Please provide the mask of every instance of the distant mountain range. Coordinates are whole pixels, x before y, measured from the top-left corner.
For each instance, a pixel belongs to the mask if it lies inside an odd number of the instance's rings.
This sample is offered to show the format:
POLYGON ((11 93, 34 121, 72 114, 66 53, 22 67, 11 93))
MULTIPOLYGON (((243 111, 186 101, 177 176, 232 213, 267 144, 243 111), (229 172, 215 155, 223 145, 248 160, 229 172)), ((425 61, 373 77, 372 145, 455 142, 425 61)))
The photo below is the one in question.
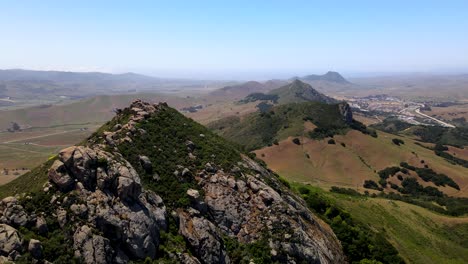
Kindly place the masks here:
POLYGON ((114 74, 95 72, 75 72, 53 71, 38 71, 14 69, 12 70, 0 70, 0 106, 21 105, 36 105, 42 103, 52 103, 69 99, 77 99, 90 97, 98 95, 121 94, 140 92, 154 92, 201 89, 204 89, 207 84, 218 86, 223 86, 227 82, 159 78, 133 73, 114 74))
POLYGON ((66 82, 81 82, 85 81, 89 82, 96 81, 94 82, 103 81, 133 81, 137 82, 142 81, 160 81, 163 79, 132 73, 115 74, 96 72, 76 72, 54 71, 40 71, 16 69, 9 69, 7 70, 0 70, 0 81, 43 81, 66 82))

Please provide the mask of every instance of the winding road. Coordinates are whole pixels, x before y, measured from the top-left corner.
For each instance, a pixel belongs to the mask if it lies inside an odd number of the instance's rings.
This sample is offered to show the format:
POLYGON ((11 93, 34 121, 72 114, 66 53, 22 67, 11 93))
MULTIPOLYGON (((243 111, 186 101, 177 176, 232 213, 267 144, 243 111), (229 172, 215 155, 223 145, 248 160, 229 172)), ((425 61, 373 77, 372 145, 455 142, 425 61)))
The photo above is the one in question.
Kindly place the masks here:
POLYGON ((420 112, 420 108, 416 108, 418 109, 415 109, 415 113, 416 113, 422 116, 430 119, 440 124, 445 127, 454 128, 455 128, 455 126, 451 124, 445 122, 430 116, 420 112))

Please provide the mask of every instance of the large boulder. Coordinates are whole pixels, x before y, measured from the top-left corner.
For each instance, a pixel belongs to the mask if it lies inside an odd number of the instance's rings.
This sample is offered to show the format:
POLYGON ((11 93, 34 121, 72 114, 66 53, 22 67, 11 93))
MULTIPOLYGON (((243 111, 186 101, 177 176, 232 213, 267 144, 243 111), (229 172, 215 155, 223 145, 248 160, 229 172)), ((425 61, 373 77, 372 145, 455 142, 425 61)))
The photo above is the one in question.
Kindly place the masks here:
POLYGON ((139 156, 139 160, 141 165, 146 172, 148 173, 152 173, 153 166, 150 160, 147 156, 139 156))
POLYGON ((41 259, 42 257, 42 245, 40 241, 35 239, 30 239, 28 247, 28 250, 33 258, 37 259, 41 259))
POLYGON ((18 256, 19 254, 22 250, 22 245, 23 241, 20 235, 16 229, 8 225, 4 224, 0 224, 0 255, 4 256, 9 257, 10 260, 14 260, 15 256, 18 256))
POLYGON ((66 192, 72 190, 74 187, 75 182, 73 177, 72 177, 68 174, 67 169, 65 165, 62 161, 58 160, 55 160, 51 167, 50 167, 48 175, 50 181, 54 183, 59 189, 60 190, 66 192))

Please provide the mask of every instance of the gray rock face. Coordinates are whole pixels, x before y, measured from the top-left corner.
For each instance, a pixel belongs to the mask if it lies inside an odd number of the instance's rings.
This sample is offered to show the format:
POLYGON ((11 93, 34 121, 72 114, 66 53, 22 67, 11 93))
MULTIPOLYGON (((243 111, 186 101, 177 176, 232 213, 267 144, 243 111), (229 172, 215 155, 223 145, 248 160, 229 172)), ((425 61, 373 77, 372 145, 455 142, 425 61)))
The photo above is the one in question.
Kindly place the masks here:
POLYGON ((279 194, 274 188, 277 181, 268 171, 264 170, 255 162, 245 157, 244 166, 262 173, 255 176, 247 175, 245 180, 237 180, 232 176, 221 171, 211 175, 209 179, 200 182, 205 194, 204 200, 208 206, 209 215, 213 216, 212 222, 224 233, 232 237, 236 237, 240 242, 249 243, 259 239, 265 231, 269 232, 271 250, 278 255, 283 254, 282 257, 298 259, 306 259, 313 263, 344 263, 345 259, 341 251, 341 246, 330 228, 320 220, 314 217, 310 211, 298 200, 288 193, 279 194), (269 186, 262 180, 269 176, 271 181, 269 186), (294 239, 285 239, 285 234, 294 234, 294 239), (276 226, 282 226, 281 230, 270 231, 276 226))
POLYGON ((85 225, 77 229, 73 237, 74 240, 75 256, 83 259, 84 263, 90 264, 97 263, 112 263, 112 258, 114 253, 110 245, 110 241, 103 237, 92 233, 91 228, 85 225))
POLYGON ((178 215, 180 224, 179 231, 187 240, 194 251, 194 254, 205 263, 230 263, 230 260, 225 251, 223 241, 216 229, 215 225, 206 219, 201 217, 193 216, 186 212, 180 211, 178 215))
POLYGON ((16 256, 20 255, 19 254, 22 250, 22 245, 23 241, 19 234, 17 230, 10 226, 5 224, 0 224, 0 255, 6 257, 10 260, 14 260, 16 256))
POLYGON ((97 148, 92 149, 87 147, 70 147, 60 152, 58 166, 52 166, 49 172, 50 180, 58 186, 53 175, 68 175, 77 183, 72 185, 78 195, 80 202, 71 204, 69 208, 72 214, 67 215, 66 210, 61 209, 56 212, 59 223, 62 227, 66 225, 68 220, 72 221, 76 217, 87 217, 89 224, 76 230, 74 242, 76 255, 83 258, 86 263, 99 263, 126 262, 129 258, 136 259, 155 258, 159 242, 159 229, 167 229, 166 218, 166 210, 161 198, 152 192, 142 191, 139 175, 129 162, 120 157, 97 148), (89 230, 97 230, 102 236, 89 230), (111 244, 119 246, 113 248, 111 244))
POLYGON ((102 232, 108 238, 112 241, 119 241, 123 250, 129 253, 128 257, 139 259, 143 259, 147 257, 153 258, 156 254, 157 247, 159 244, 159 228, 158 223, 166 221, 157 217, 163 217, 164 213, 157 215, 152 212, 151 208, 147 208, 154 205, 148 205, 148 207, 143 207, 139 204, 135 204, 130 207, 118 203, 112 206, 97 206, 92 215, 96 228, 102 232))

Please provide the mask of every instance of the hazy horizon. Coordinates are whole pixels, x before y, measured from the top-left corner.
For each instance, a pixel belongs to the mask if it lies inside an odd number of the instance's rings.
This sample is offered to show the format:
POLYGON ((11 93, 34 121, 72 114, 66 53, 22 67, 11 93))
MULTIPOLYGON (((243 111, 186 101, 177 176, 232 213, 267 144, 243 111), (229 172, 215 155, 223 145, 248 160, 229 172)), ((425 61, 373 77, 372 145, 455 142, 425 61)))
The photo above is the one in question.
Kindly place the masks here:
POLYGON ((7 2, 0 2, 0 32, 3 36, 0 46, 2 51, 1 69, 18 68, 22 69, 119 73, 132 72, 158 77, 198 79, 214 79, 233 80, 287 78, 297 75, 322 74, 328 71, 337 71, 349 78, 367 76, 413 73, 448 73, 455 74, 468 72, 468 18, 468 1, 452 1, 445 3, 438 1, 393 1, 389 3, 370 1, 324 3, 304 1, 284 2, 269 1, 224 3, 215 1, 166 3, 149 1, 127 3, 118 1, 87 1, 73 2, 51 1, 7 2))

